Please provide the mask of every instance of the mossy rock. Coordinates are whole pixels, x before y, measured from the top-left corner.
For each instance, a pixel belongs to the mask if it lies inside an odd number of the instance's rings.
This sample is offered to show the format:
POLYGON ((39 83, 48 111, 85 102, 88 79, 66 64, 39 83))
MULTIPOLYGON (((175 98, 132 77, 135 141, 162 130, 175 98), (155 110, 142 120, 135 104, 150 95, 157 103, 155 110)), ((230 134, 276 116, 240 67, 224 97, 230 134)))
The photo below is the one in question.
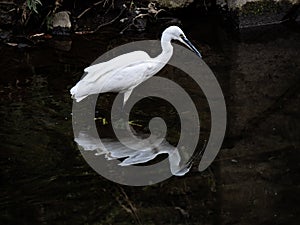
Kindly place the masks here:
POLYGON ((290 10, 293 6, 292 0, 284 0, 280 1, 270 0, 261 0, 257 1, 249 1, 239 8, 236 9, 237 14, 239 22, 239 27, 242 28, 254 27, 264 25, 279 24, 287 17, 290 10))
POLYGON ((240 12, 243 15, 262 15, 266 13, 272 13, 274 14, 279 13, 284 9, 292 5, 291 4, 289 1, 282 1, 276 2, 273 0, 263 0, 265 1, 260 1, 248 2, 241 7, 240 12))
POLYGON ((195 1, 193 0, 157 0, 157 1, 161 7, 163 7, 171 9, 175 9, 184 8, 188 6, 195 1))

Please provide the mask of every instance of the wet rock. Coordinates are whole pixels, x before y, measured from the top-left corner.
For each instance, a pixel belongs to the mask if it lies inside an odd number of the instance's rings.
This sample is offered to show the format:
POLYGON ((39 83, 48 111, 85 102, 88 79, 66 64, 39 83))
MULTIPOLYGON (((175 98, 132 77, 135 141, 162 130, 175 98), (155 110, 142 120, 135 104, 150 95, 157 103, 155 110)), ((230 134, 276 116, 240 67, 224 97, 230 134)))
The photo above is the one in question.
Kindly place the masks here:
POLYGON ((53 30, 53 34, 58 35, 68 35, 70 34, 71 24, 70 18, 69 16, 70 12, 66 11, 62 11, 55 14, 54 15, 52 23, 53 30))

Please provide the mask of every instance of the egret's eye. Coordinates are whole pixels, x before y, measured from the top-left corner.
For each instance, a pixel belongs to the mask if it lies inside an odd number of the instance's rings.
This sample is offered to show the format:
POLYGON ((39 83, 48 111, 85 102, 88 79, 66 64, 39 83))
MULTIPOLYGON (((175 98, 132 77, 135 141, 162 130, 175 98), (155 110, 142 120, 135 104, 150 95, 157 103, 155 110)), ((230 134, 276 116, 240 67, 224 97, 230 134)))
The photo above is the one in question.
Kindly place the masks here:
POLYGON ((184 35, 182 34, 179 35, 180 38, 184 38, 184 35))

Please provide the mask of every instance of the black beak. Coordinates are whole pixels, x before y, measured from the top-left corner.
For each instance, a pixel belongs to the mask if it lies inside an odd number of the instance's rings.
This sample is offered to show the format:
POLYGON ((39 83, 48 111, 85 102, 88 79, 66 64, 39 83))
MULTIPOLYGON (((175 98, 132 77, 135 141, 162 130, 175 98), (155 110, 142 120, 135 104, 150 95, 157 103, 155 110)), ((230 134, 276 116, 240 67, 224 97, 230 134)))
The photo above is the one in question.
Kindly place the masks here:
POLYGON ((186 37, 182 37, 183 42, 193 51, 197 54, 197 57, 198 55, 201 59, 202 57, 201 53, 193 46, 193 45, 186 37))

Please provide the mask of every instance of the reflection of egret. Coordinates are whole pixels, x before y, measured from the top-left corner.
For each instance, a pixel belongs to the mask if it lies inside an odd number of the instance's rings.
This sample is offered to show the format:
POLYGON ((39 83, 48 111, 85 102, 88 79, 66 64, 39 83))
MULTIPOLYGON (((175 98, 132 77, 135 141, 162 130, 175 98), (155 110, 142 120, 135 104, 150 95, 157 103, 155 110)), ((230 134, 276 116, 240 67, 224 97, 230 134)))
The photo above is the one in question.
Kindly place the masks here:
POLYGON ((154 75, 164 67, 170 59, 173 53, 173 48, 171 44, 171 40, 177 40, 183 43, 196 53, 200 57, 202 56, 186 37, 181 29, 176 26, 170 26, 163 32, 161 40, 162 51, 163 52, 153 59, 145 51, 136 51, 121 55, 106 62, 101 63, 85 68, 87 75, 74 86, 70 91, 73 98, 78 102, 90 95, 108 92, 119 92, 124 93, 124 104, 125 104, 134 88, 141 83, 154 75))
POLYGON ((182 162, 181 156, 177 148, 171 145, 165 140, 158 146, 150 143, 133 142, 134 140, 129 139, 127 144, 125 140, 125 145, 124 145, 118 141, 116 141, 109 139, 101 139, 101 144, 99 143, 99 139, 90 136, 86 133, 80 132, 78 136, 74 139, 80 147, 87 151, 89 150, 92 151, 96 150, 98 151, 97 155, 101 155, 104 154, 106 159, 110 160, 126 158, 118 165, 123 166, 127 166, 139 164, 148 162, 153 159, 158 155, 165 153, 167 152, 170 166, 170 170, 172 174, 178 176, 182 176, 186 174, 190 169, 192 164, 192 160, 190 160, 186 163, 182 162), (136 150, 126 147, 126 144, 133 145, 141 150, 136 150))

